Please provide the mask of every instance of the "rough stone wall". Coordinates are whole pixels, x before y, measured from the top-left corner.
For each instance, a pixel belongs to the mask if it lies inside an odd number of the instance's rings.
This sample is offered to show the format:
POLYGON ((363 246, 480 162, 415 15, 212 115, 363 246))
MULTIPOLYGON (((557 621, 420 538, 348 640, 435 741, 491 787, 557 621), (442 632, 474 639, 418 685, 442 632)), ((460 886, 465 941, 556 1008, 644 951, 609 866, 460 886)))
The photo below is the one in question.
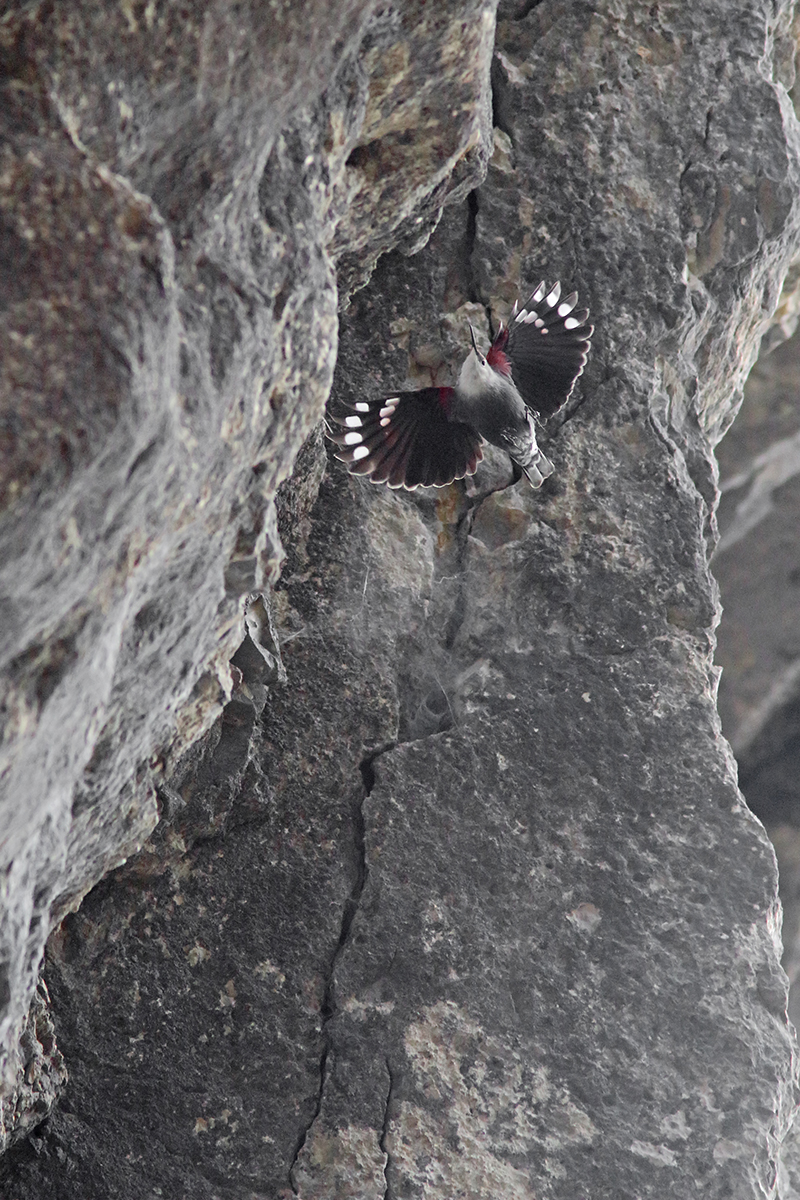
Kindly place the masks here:
MULTIPOLYGON (((217 249, 200 284, 173 268, 186 372, 179 394, 197 407, 205 438, 185 442, 186 475, 200 480, 178 528, 199 556, 195 581, 166 534, 161 573, 148 575, 155 615, 106 702, 104 784, 77 782, 69 838, 122 856, 118 803, 147 734, 121 736, 136 702, 156 729, 160 709, 136 691, 160 656, 179 677, 177 645, 191 646, 199 671, 216 645, 230 698, 204 737, 197 737, 227 693, 195 706, 191 725, 171 674, 157 693, 183 720, 137 795, 159 790, 162 819, 141 852, 100 884, 50 938, 45 974, 70 1081, 48 1121, 6 1156, 3 1185, 14 1198, 101 1195, 368 1197, 751 1197, 778 1194, 777 1158, 795 1103, 771 847, 737 793, 732 756, 720 735, 711 658, 717 601, 707 564, 716 491, 712 444, 729 420, 798 241, 796 122, 784 88, 793 53, 786 7, 704 4, 503 5, 494 56, 494 156, 483 186, 448 208, 423 255, 387 254, 342 317, 335 392, 385 392, 411 382, 446 382, 463 350, 467 318, 487 333, 520 289, 557 276, 589 301, 598 331, 580 394, 546 440, 557 473, 539 493, 510 482, 496 459, 467 486, 401 496, 348 477, 313 433, 276 498, 285 559, 280 580, 247 615, 252 637, 241 648, 242 597, 275 576, 279 553, 269 502, 321 407, 332 364, 330 247, 345 285, 364 281, 380 249, 399 238, 407 251, 428 236, 445 188, 455 202, 480 170, 485 74, 464 70, 491 31, 476 9, 430 28, 427 7, 355 13, 330 54, 340 73, 285 124, 246 182, 228 187, 221 232, 189 214, 206 211, 187 184, 155 168, 151 193, 176 257, 195 270, 203 237, 217 249), (179 642, 170 598, 183 588, 206 598, 179 642), (264 377, 254 367, 262 321, 283 331, 264 377), (432 97, 463 126, 429 141, 432 97), (226 491, 218 461, 255 484, 226 491), (334 157, 344 182, 319 182, 325 153, 334 157), (216 514, 219 554, 202 513, 216 514), (418 175, 417 139, 431 168, 418 175)), ((208 78, 232 106, 222 162, 237 162, 241 90, 252 73, 208 78)), ((106 528, 90 524, 97 557, 115 545, 106 528)), ((127 835, 143 839, 154 818, 142 808, 127 835)), ((71 675, 37 709, 38 731, 71 675)), ((84 865, 78 895, 97 877, 84 865)), ((153 488, 171 478, 157 462, 153 488)))
MULTIPOLYGON (((14 1047, 32 995, 47 934, 100 877, 140 846, 159 818, 158 790, 182 754, 213 724, 236 684, 229 664, 243 636, 242 598, 276 575, 281 556, 272 499, 303 441, 321 418, 335 364, 337 295, 333 255, 357 257, 365 273, 382 249, 426 235, 445 198, 467 191, 483 170, 490 146, 489 75, 494 5, 469 1, 435 13, 420 5, 328 4, 68 5, 24 4, 5 8, 0 26, 2 61, 2 455, 0 554, 4 688, 0 810, 4 904, 0 920, 0 1047, 14 1047), (415 153, 388 151, 397 139, 415 153)), ((2 1069, 7 1082, 19 1065, 15 1056, 2 1069)))

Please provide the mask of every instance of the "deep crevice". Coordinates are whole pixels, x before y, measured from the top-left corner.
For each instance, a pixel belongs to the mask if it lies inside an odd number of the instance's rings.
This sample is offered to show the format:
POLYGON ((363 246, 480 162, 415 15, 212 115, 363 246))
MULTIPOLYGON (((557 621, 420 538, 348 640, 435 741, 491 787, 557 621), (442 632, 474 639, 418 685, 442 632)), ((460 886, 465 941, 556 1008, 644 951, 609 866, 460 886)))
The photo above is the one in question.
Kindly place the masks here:
POLYGON ((375 783, 375 774, 373 764, 375 755, 373 754, 363 760, 360 766, 360 770, 364 785, 366 796, 370 795, 375 783))
MULTIPOLYGON (((366 863, 365 828, 363 809, 363 801, 369 794, 367 783, 367 771, 371 771, 371 762, 365 766, 366 760, 360 766, 366 792, 361 800, 353 809, 353 836, 356 864, 356 875, 350 895, 344 904, 338 943, 331 962, 321 1009, 323 1024, 323 1034, 325 1023, 335 1015, 334 987, 335 971, 338 960, 348 940, 366 882, 368 871, 366 863)), ((374 784, 374 773, 371 780, 374 784)))
POLYGON ((465 267, 465 287, 468 300, 472 302, 482 304, 475 276, 474 261, 474 256, 477 240, 477 220, 479 209, 477 188, 467 195, 467 222, 465 236, 465 251, 464 255, 465 267))
MULTIPOLYGON (((382 744, 371 751, 363 758, 359 768, 365 788, 364 800, 369 797, 375 784, 374 762, 385 753, 394 748, 399 744, 395 739, 382 744)), ((366 873, 365 850, 362 844, 364 851, 364 864, 366 873)), ((363 835, 363 806, 361 816, 363 835)))
MULTIPOLYGON (((306 1142, 311 1129, 319 1116, 321 1111, 326 1075, 326 1069, 329 1045, 326 1039, 322 1052, 320 1062, 320 1084, 314 1111, 310 1120, 300 1135, 289 1169, 289 1181, 291 1189, 294 1195, 300 1195, 294 1180, 294 1172, 301 1152, 306 1142)), ((323 1036, 325 1036, 325 1021, 323 1016, 323 1036)))
POLYGON ((510 120, 504 111, 507 107, 504 103, 503 91, 505 82, 505 70, 498 56, 494 54, 492 60, 490 72, 490 80, 492 107, 492 118, 493 126, 501 130, 510 140, 512 147, 515 145, 515 141, 510 120))
POLYGON ((334 996, 336 968, 340 957, 348 941, 368 875, 366 859, 365 827, 363 803, 370 793, 375 781, 372 763, 376 757, 391 747, 392 743, 374 751, 363 759, 359 767, 363 782, 363 796, 353 805, 352 818, 353 843, 355 866, 355 876, 350 895, 344 903, 338 941, 327 971, 320 1013, 322 1046, 319 1070, 319 1086, 315 1107, 311 1118, 300 1135, 289 1169, 289 1182, 294 1194, 299 1195, 293 1176, 298 1161, 313 1126, 321 1112, 326 1082, 328 1057, 331 1047, 329 1024, 337 1010, 334 996))
POLYGON ((522 21, 529 16, 532 11, 542 3, 542 0, 526 0, 521 5, 518 11, 510 19, 516 22, 522 21))
POLYGON ((457 547, 456 563, 459 581, 458 592, 445 629, 443 648, 447 651, 451 651, 466 615, 466 557, 469 533, 471 529, 474 517, 485 497, 482 497, 469 507, 457 526, 455 536, 457 547))
POLYGON ((384 1118, 379 1143, 380 1148, 385 1156, 385 1161, 383 1171, 385 1183, 383 1200, 391 1200, 389 1173, 391 1165, 391 1156, 387 1147, 387 1142, 390 1120, 391 1108, 394 1086, 394 1078, 388 1057, 385 1061, 389 1082, 384 1111, 384 1118))

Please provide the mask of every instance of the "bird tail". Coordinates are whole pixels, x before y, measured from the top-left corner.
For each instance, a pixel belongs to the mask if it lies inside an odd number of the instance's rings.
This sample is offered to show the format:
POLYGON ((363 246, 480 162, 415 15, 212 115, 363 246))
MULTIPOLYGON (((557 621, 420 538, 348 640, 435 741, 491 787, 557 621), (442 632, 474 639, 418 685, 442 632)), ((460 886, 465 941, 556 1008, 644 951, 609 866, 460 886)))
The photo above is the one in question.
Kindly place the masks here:
POLYGON ((554 466, 544 454, 537 444, 534 416, 530 409, 526 409, 527 428, 524 434, 520 433, 514 440, 513 446, 507 446, 512 460, 525 475, 533 488, 539 488, 547 477, 553 474, 554 466))

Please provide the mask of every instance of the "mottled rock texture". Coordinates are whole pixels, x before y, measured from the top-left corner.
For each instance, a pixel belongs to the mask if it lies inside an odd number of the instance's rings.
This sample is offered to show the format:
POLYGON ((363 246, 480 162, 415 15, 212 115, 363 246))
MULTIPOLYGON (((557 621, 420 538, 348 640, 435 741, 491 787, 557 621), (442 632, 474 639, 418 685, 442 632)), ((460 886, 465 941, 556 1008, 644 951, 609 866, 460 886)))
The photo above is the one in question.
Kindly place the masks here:
MULTIPOLYGON (((712 446, 729 421, 798 242, 798 137, 786 86, 793 57, 788 5, 546 3, 502 5, 493 60, 495 151, 485 183, 458 202, 481 171, 491 17, 481 9, 341 8, 342 34, 325 18, 312 70, 290 27, 279 37, 220 5, 210 10, 208 44, 227 48, 198 84, 206 41, 182 37, 173 82, 146 92, 151 64, 119 51, 124 103, 144 114, 121 141, 91 123, 120 108, 116 90, 90 96, 88 69, 65 32, 52 61, 31 32, 15 60, 26 87, 44 76, 78 98, 53 110, 81 163, 111 163, 110 188, 134 187, 174 263, 155 310, 134 293, 126 311, 147 350, 137 396, 169 423, 148 433, 151 530, 141 515, 144 567, 124 566, 116 660, 106 646, 103 707, 77 757, 78 673, 96 622, 112 622, 115 592, 99 593, 47 696, 27 685, 29 737, 72 750, 69 798, 51 798, 52 885, 29 949, 31 980, 44 931, 73 896, 138 838, 145 849, 99 884, 50 939, 45 975, 70 1080, 47 1122, 6 1156, 2 1187, 17 1200, 109 1196, 598 1200, 605 1197, 775 1197, 778 1155, 795 1103, 772 847, 741 799, 716 712, 712 644, 718 601, 708 567, 716 492, 712 446), (452 202, 422 254, 388 253, 342 317, 334 391, 341 396, 451 380, 470 319, 484 334, 541 275, 578 287, 597 323, 593 355, 575 400, 544 438, 557 473, 536 493, 493 460, 467 485, 402 496, 351 478, 326 455, 319 429, 296 451, 322 409, 334 352, 332 256, 338 256, 342 292, 365 279, 382 248, 416 249, 429 234, 448 187, 452 202), (70 846, 70 886, 55 850, 70 846), (265 81, 256 57, 279 55, 265 81), (151 834, 156 790, 164 818, 151 834)), ((74 553, 94 588, 111 587, 101 569, 140 509, 128 495, 120 515, 99 501, 74 553)), ((50 479, 39 440, 26 450, 45 491, 19 491, 18 536, 53 495, 63 524, 72 478, 107 478, 91 457, 50 479)), ((44 810, 13 795, 28 875, 35 874, 44 810)), ((18 668, 48 682, 49 642, 18 668)), ((8 1021, 25 991, 14 965, 8 1021)), ((132 6, 118 18, 142 29, 149 13, 132 6)), ((21 870, 9 891, 10 930, 24 878, 21 870)), ((18 620, 44 621, 27 599, 18 620)))
MULTIPOLYGON (((0 227, 2 395, 0 570, 3 701, 0 1046, 13 1048, 31 997, 46 935, 97 880, 139 846, 158 820, 158 789, 182 754, 210 727, 237 683, 229 663, 244 635, 242 597, 276 576, 282 552, 275 531, 273 497, 327 401, 337 348, 335 258, 349 277, 394 244, 411 248, 427 235, 445 199, 465 195, 485 167, 491 143, 489 76, 494 18, 493 4, 474 0, 433 12, 425 5, 226 3, 97 5, 89 1, 66 6, 6 5, 0 21, 0 227)), ((2 1071, 8 1081, 18 1063, 13 1054, 2 1071)))

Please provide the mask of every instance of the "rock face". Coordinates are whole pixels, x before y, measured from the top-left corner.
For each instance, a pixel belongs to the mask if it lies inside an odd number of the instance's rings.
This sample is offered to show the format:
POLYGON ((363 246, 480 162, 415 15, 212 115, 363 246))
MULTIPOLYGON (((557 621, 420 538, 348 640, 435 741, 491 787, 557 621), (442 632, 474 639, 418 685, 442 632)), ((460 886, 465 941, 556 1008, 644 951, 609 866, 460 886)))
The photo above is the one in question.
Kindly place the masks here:
POLYGON ((5 188, 84 230, 90 247, 52 263, 59 227, 34 222, 26 268, 37 285, 7 315, 20 425, 9 425, 15 467, 5 556, 17 599, 8 772, 7 1045, 12 1051, 46 932, 112 863, 145 846, 95 888, 50 938, 45 975, 69 1082, 47 1122, 5 1156, 3 1187, 13 1196, 327 1197, 752 1197, 777 1194, 777 1158, 794 1106, 772 847, 737 792, 733 759, 720 734, 711 652, 718 602, 708 567, 716 492, 712 445, 726 427, 798 241, 798 139, 788 93, 789 11, 752 3, 644 6, 631 1, 608 9, 504 3, 493 49, 494 157, 479 189, 487 147, 492 10, 472 4, 434 16, 424 4, 264 17, 215 5, 192 28, 134 6, 100 22, 92 5, 37 25, 27 9, 2 32, 14 79, 5 188), (334 392, 357 395, 452 379, 470 320, 486 335, 522 288, 559 277, 590 303, 598 333, 580 392, 545 440, 557 474, 535 493, 492 458, 468 485, 402 496, 351 478, 325 452, 318 422, 336 353, 334 260, 344 296, 392 245, 342 317, 334 392), (52 199, 59 170, 96 214, 52 199), (144 53, 155 20, 164 60, 144 53), (12 105, 38 86, 40 105, 12 105), (43 311, 55 333, 41 344, 43 311))
POLYGON ((25 4, 4 13, 0 41, 3 58, 2 270, 3 443, 1 501, 2 659, 6 678, 2 772, 3 892, 0 1043, 13 1048, 31 998, 46 935, 101 876, 140 846, 159 818, 158 790, 184 752, 213 724, 236 684, 229 663, 244 635, 241 599, 276 575, 281 555, 274 522, 273 494, 323 411, 336 355, 335 255, 364 269, 387 247, 425 237, 445 198, 465 193, 480 175, 490 148, 489 83, 494 8, 472 1, 435 16, 413 4, 381 7, 355 2, 281 9, 216 3, 191 13, 178 3, 107 11, 89 2, 56 12, 25 4), (425 134, 404 154, 392 146, 408 146, 425 110, 425 134))

